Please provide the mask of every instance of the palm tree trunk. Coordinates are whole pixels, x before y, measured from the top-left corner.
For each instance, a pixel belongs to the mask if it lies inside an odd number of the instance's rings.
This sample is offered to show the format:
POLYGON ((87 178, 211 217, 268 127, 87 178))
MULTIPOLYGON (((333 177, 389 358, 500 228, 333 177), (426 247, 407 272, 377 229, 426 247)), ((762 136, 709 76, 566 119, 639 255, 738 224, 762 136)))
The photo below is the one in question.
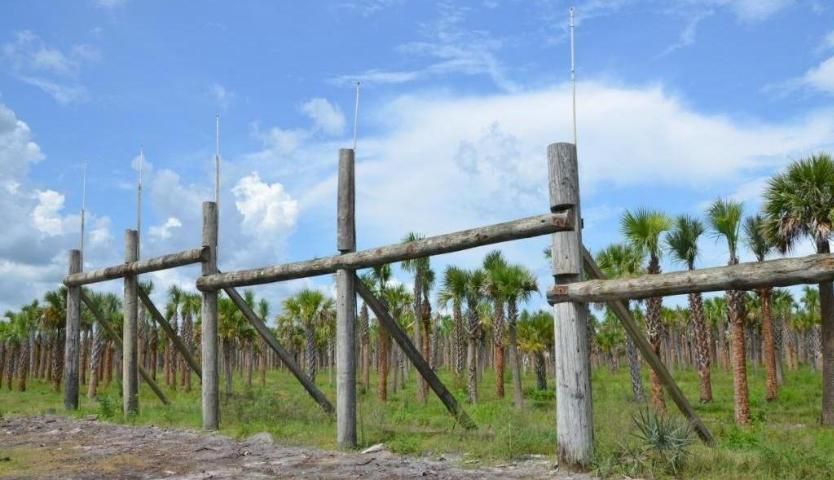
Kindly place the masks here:
POLYGON ((228 339, 224 339, 222 343, 223 347, 224 368, 225 376, 225 391, 227 399, 231 398, 233 391, 233 376, 232 353, 232 344, 228 339))
POLYGON ((762 320, 762 329, 764 361, 766 370, 766 401, 772 401, 777 398, 778 388, 776 356, 773 322, 771 311, 771 288, 765 288, 758 292, 761 300, 762 320))
MULTIPOLYGON (((659 297, 652 297, 647 300, 647 306, 646 321, 649 340, 656 355, 661 357, 661 338, 662 328, 661 317, 662 299, 659 297)), ((658 412, 666 412, 665 402, 662 385, 659 377, 652 368, 650 372, 652 403, 658 412)), ((652 255, 649 265, 647 270, 649 274, 656 274, 660 273, 660 267, 659 260, 656 256, 652 255)))
POLYGON ((315 340, 315 332, 312 325, 304 325, 305 345, 305 359, 308 378, 313 382, 315 382, 317 366, 317 360, 315 340))
POLYGON ((90 361, 90 372, 88 384, 88 390, 87 395, 89 399, 95 399, 97 395, 97 392, 99 377, 98 373, 100 368, 102 354, 104 353, 105 343, 104 333, 101 327, 98 327, 95 332, 90 361))
POLYGON ((379 373, 378 394, 379 400, 384 402, 387 401, 388 388, 387 384, 389 364, 390 338, 387 332, 384 328, 379 328, 379 340, 378 359, 379 373))
POLYGON ((697 365, 700 382, 700 400, 702 403, 711 402, 713 398, 711 383, 710 356, 708 334, 704 318, 703 305, 702 297, 700 293, 690 293, 688 297, 690 310, 694 328, 697 356, 697 365))
POLYGON ((453 308, 454 332, 455 336, 455 373, 457 376, 461 376, 465 367, 465 359, 466 351, 464 346, 466 342, 466 336, 463 317, 460 305, 455 305, 453 308))
POLYGON ((61 391, 61 387, 63 368, 63 356, 61 353, 61 348, 64 344, 64 338, 65 334, 63 328, 53 334, 52 355, 52 373, 53 389, 56 393, 61 391))
POLYGON ((521 361, 519 354, 517 335, 517 306, 515 298, 510 298, 507 303, 508 313, 509 352, 510 354, 510 367, 512 371, 513 379, 514 405, 517 410, 523 408, 523 395, 521 377, 521 361))
POLYGON ((18 390, 22 392, 26 390, 29 365, 29 339, 24 337, 21 341, 18 363, 18 390))
POLYGON ((537 388, 539 391, 543 391, 547 390, 546 370, 546 366, 545 359, 543 351, 536 351, 534 355, 535 370, 537 382, 537 388))
POLYGON ((738 425, 750 425, 749 396, 746 366, 743 305, 742 292, 736 291, 727 291, 726 295, 728 312, 732 331, 731 333, 734 389, 734 402, 735 420, 738 425))

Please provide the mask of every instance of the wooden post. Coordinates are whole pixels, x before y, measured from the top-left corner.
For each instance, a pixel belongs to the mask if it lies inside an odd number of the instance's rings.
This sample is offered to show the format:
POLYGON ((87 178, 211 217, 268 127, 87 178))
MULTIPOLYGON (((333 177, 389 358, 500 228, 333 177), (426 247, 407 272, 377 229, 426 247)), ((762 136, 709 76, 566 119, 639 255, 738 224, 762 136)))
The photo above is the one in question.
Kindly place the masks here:
MULTIPOLYGON (((561 303, 553 306, 555 327, 556 364, 557 430, 557 441, 560 464, 572 467, 586 467, 591 463, 593 454, 593 409, 591 392, 587 305, 580 303, 561 303)), ((555 283, 560 284, 580 281, 582 272, 580 199, 579 192, 578 165, 575 145, 567 143, 559 143, 548 146, 549 182, 551 212, 566 211, 572 212, 575 227, 573 231, 554 233, 552 237, 552 271, 555 283)))
MULTIPOLYGON (((64 396, 64 405, 66 410, 74 410, 78 409, 79 393, 79 356, 80 334, 80 287, 69 287, 67 290, 66 311, 66 332, 63 382, 65 387, 64 396)), ((69 274, 80 273, 82 266, 81 250, 71 250, 69 257, 69 274)))
POLYGON ((460 406, 454 397, 437 376, 432 368, 415 347, 406 332, 402 330, 383 304, 373 294, 354 274, 354 285, 357 292, 374 313, 382 328, 386 329, 399 346, 405 355, 412 363, 420 374, 427 382, 447 409, 460 423, 465 429, 473 429, 477 428, 475 424, 460 406))
MULTIPOLYGON (((219 406, 219 374, 218 351, 218 290, 212 289, 202 291, 202 316, 201 354, 202 370, 202 412, 203 428, 207 430, 219 430, 220 417, 219 406)), ((217 258, 218 224, 217 206, 215 202, 203 202, 202 207, 203 224, 202 237, 202 245, 209 248, 209 255, 202 264, 202 276, 217 273, 217 258)))
MULTIPOLYGON (((337 397, 336 401, 337 443, 342 448, 355 448, 357 443, 356 432, 356 369, 355 340, 355 313, 356 309, 355 274, 353 269, 338 269, 336 273, 337 298, 336 303, 336 355, 337 397)), ((342 254, 356 251, 355 235, 355 197, 354 150, 342 148, 339 152, 339 164, 337 210, 337 248, 342 254)))
MULTIPOLYGON (((714 446, 714 438, 679 388, 671 375, 654 351, 648 340, 641 332, 625 303, 619 300, 608 301, 608 306, 619 319, 648 364, 657 374, 672 399, 693 427, 702 441, 710 446, 714 446)), ((590 277, 597 279, 605 279, 606 277, 589 252, 583 248, 583 260, 585 271, 590 277)))
MULTIPOLYGON (((117 350, 121 351, 122 338, 98 310, 95 305, 82 290, 81 298, 94 317, 101 328, 103 328, 106 334, 113 342, 117 350)), ((148 372, 139 363, 138 368, 139 374, 164 405, 169 405, 170 403, 162 390, 156 383, 148 372)))
MULTIPOLYGON (((136 275, 125 275, 124 280, 124 298, 123 307, 124 311, 122 359, 123 373, 122 379, 123 385, 123 410, 125 415, 134 415, 139 413, 138 382, 138 341, 137 337, 138 333, 138 303, 137 299, 138 279, 136 275)), ((138 261, 138 231, 127 229, 125 236, 125 262, 131 262, 138 261)))
POLYGON ((145 306, 153 319, 160 325, 175 347, 195 374, 201 378, 202 374, 200 367, 182 340, 174 331, 170 324, 159 311, 146 293, 139 287, 138 292, 139 299, 145 306))

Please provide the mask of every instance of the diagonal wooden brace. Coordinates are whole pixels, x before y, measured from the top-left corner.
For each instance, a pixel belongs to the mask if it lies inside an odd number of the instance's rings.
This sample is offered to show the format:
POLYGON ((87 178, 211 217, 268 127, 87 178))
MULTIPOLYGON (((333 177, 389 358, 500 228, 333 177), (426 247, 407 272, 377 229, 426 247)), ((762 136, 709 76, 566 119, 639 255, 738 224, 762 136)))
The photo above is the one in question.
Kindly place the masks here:
POLYGON ((202 372, 200 366, 193 357, 180 337, 176 334, 170 324, 159 311, 155 306, 145 291, 140 287, 138 290, 138 295, 145 306, 150 313, 153 319, 160 325, 174 345, 175 347, 198 377, 202 378, 202 372))
MULTIPOLYGON (((620 300, 606 302, 608 306, 621 322, 646 361, 659 377, 676 405, 693 427, 702 441, 709 446, 715 446, 714 437, 692 407, 661 360, 654 352, 650 344, 637 325, 625 304, 620 300)), ((583 247, 583 265, 588 276, 595 279, 607 279, 606 275, 601 270, 588 250, 583 247)))
POLYGON ((391 316, 387 309, 373 294, 357 276, 354 281, 357 292, 375 314, 381 326, 387 330, 432 389, 450 413, 467 429, 476 429, 476 425, 458 403, 454 397, 437 376, 434 371, 414 346, 407 334, 399 326, 391 316))
POLYGON ((322 392, 318 388, 302 371, 295 362, 291 354, 280 345, 272 333, 258 316, 233 287, 225 287, 223 289, 244 316, 273 350, 310 395, 321 407, 326 412, 330 414, 334 412, 334 407, 322 392))
MULTIPOLYGON (((108 337, 110 337, 117 350, 121 352, 122 344, 122 338, 104 318, 95 305, 82 289, 81 294, 82 302, 86 305, 98 323, 105 331, 108 337)), ((167 398, 164 393, 148 372, 139 364, 138 369, 140 375, 164 405, 170 405, 170 401, 167 398)))

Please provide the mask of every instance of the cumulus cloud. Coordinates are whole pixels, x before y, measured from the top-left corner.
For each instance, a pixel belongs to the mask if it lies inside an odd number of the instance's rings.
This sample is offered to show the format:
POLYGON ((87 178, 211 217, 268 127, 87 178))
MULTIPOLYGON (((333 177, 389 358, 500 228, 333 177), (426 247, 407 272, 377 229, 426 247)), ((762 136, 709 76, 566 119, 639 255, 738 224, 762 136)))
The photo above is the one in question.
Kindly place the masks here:
POLYGON ((235 206, 243 218, 242 223, 243 228, 252 236, 274 235, 288 231, 294 226, 299 211, 298 202, 291 197, 280 183, 266 183, 262 181, 257 173, 253 173, 240 179, 232 189, 235 199, 235 206))
MULTIPOLYGON (((35 188, 29 178, 29 166, 45 158, 28 125, 6 106, 0 104, 0 198, 0 225, 4 226, 0 241, 0 300, 0 310, 11 309, 42 296, 45 291, 57 287, 66 270, 66 251, 79 246, 80 215, 65 212, 65 195, 54 190, 35 188)), ((112 248, 109 219, 88 211, 90 253, 86 255, 85 264, 113 263, 118 256, 112 248)))
POLYGON ((225 110, 229 107, 234 100, 235 96, 234 92, 233 92, 222 85, 217 83, 215 83, 210 86, 209 91, 211 95, 214 99, 220 109, 225 110))
POLYGON ((149 234, 153 237, 155 237, 161 240, 165 240, 171 238, 172 234, 172 230, 176 228, 182 227, 182 222, 175 217, 168 217, 164 224, 161 225, 151 226, 149 230, 149 234))

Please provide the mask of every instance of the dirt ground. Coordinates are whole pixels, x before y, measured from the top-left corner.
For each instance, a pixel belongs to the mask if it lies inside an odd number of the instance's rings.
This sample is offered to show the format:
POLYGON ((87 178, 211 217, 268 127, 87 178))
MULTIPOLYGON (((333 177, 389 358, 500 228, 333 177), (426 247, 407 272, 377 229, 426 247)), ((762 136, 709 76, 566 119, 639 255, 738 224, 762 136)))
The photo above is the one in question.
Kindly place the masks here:
POLYGON ((440 479, 504 479, 543 478, 588 480, 589 476, 560 473, 549 460, 535 458, 489 468, 465 468, 457 461, 440 456, 421 458, 395 455, 383 449, 368 453, 342 453, 309 448, 283 446, 273 442, 268 434, 258 434, 245 441, 237 441, 221 435, 160 428, 155 426, 141 427, 117 425, 98 421, 93 418, 79 420, 56 416, 14 417, 0 420, 0 479, 194 479, 260 479, 275 478, 382 479, 422 477, 440 479))

